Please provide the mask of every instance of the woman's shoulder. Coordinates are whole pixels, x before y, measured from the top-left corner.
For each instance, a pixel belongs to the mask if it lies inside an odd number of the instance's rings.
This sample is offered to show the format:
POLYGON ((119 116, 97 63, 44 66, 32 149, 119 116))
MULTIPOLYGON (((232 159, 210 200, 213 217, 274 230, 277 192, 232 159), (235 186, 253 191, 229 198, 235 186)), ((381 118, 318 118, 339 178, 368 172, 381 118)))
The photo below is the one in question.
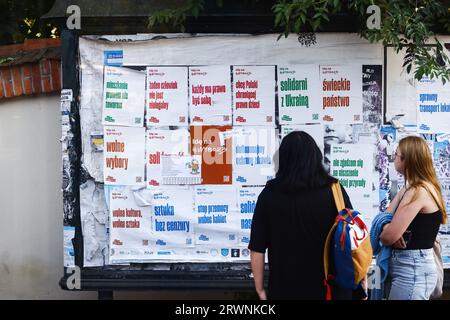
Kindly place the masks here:
POLYGON ((419 184, 406 189, 406 192, 413 194, 417 193, 418 197, 416 198, 426 198, 431 197, 431 194, 435 193, 435 188, 431 183, 425 182, 423 182, 419 184))
POLYGON ((431 202, 435 203, 434 202, 434 198, 437 198, 437 192, 435 188, 432 184, 427 182, 424 182, 420 184, 415 186, 412 186, 406 189, 404 197, 406 201, 411 202, 415 202, 425 204, 431 202))

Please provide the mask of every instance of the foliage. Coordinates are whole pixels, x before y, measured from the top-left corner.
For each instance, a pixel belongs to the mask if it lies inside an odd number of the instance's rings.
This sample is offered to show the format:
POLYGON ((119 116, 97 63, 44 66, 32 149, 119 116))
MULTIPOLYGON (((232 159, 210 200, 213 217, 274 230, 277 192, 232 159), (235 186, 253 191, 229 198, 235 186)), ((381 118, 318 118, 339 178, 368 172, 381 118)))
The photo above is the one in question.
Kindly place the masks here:
POLYGON ((59 36, 59 31, 57 27, 49 23, 40 23, 39 18, 51 9, 55 0, 22 0, 18 1, 8 0, 0 0, 0 22, 2 26, 0 33, 0 44, 22 43, 25 39, 40 38, 55 38, 59 36))
MULTIPOLYGON (((272 8, 274 19, 274 25, 280 32, 279 37, 287 37, 292 33, 300 34, 299 42, 309 44, 302 35, 306 34, 313 44, 316 38, 310 33, 322 30, 325 25, 332 27, 333 19, 338 15, 344 13, 351 15, 359 27, 360 36, 372 42, 380 42, 387 46, 392 46, 397 53, 405 49, 404 66, 409 74, 413 70, 416 79, 421 79, 424 75, 433 78, 441 78, 443 83, 450 80, 450 59, 444 52, 443 46, 434 36, 435 31, 450 33, 450 0, 441 1, 437 0, 349 0, 345 1, 335 0, 275 0, 272 8), (367 8, 374 4, 381 8, 381 27, 377 29, 368 29, 366 22, 369 16, 366 12, 367 8), (428 45, 430 39, 435 40, 434 46, 428 45)), ((159 25, 172 23, 172 27, 179 27, 181 32, 185 31, 186 16, 197 18, 200 12, 204 10, 205 0, 188 0, 185 6, 175 9, 157 11, 149 19, 149 28, 159 25)), ((223 5, 223 1, 216 1, 219 6, 223 5)))

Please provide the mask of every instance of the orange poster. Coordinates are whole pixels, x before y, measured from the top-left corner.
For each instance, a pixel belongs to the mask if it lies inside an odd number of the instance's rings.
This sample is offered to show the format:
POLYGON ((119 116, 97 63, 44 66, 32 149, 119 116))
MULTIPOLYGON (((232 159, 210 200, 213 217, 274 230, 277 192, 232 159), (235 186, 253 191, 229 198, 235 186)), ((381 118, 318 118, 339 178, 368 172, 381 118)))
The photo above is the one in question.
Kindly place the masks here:
POLYGON ((202 184, 232 184, 232 138, 230 137, 221 139, 220 135, 225 133, 227 131, 231 131, 232 127, 230 126, 190 126, 191 140, 191 155, 202 155, 201 168, 202 184))

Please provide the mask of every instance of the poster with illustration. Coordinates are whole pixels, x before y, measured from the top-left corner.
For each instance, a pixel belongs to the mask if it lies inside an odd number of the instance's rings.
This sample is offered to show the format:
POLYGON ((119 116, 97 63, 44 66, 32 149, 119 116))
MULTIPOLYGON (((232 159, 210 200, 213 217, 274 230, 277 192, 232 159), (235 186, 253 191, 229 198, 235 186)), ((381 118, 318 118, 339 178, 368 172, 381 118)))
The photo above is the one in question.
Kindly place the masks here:
POLYGON ((321 107, 323 111, 323 117, 322 119, 324 123, 345 124, 355 124, 363 122, 362 89, 362 78, 361 65, 357 64, 349 65, 320 65, 321 96, 322 98, 321 107))
POLYGON ((189 67, 189 112, 191 125, 231 125, 232 121, 231 69, 229 65, 225 66, 207 66, 189 67))
POLYGON ((146 107, 146 113, 147 127, 154 126, 188 126, 188 67, 167 67, 151 66, 146 69, 147 74, 146 107))
POLYGON ((319 73, 319 65, 315 64, 305 64, 303 65, 282 65, 277 67, 278 80, 278 104, 280 124, 284 125, 291 124, 321 123, 322 115, 322 107, 321 98, 319 94, 321 87, 319 73))
POLYGON ((145 89, 145 73, 128 68, 109 66, 104 66, 104 86, 102 106, 103 106, 103 112, 102 121, 103 125, 125 126, 142 127, 144 123, 145 89))
POLYGON ((438 134, 434 142, 433 151, 433 156, 434 164, 437 176, 442 179, 450 179, 450 134, 438 134))
POLYGON ((258 125, 275 126, 275 66, 233 66, 233 125, 258 125))
POLYGON ((144 183, 145 165, 145 128, 141 127, 134 127, 104 126, 104 183, 108 185, 138 185, 144 183))
POLYGON ((390 203, 397 193, 397 173, 394 166, 394 155, 396 143, 396 129, 390 126, 380 127, 379 140, 377 144, 377 149, 375 161, 375 168, 379 174, 379 187, 380 207, 380 211, 386 211, 390 203))

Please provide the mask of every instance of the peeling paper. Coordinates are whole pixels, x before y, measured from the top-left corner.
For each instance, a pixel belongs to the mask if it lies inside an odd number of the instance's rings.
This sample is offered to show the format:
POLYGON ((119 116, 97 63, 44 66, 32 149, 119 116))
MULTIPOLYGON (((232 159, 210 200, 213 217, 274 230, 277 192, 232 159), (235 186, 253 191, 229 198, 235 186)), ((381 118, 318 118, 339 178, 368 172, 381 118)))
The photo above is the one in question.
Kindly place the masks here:
POLYGON ((84 246, 84 266, 87 267, 102 266, 108 263, 109 258, 108 253, 108 232, 107 228, 108 224, 108 211, 107 211, 103 185, 95 182, 92 180, 88 180, 87 182, 80 186, 80 208, 84 246))

